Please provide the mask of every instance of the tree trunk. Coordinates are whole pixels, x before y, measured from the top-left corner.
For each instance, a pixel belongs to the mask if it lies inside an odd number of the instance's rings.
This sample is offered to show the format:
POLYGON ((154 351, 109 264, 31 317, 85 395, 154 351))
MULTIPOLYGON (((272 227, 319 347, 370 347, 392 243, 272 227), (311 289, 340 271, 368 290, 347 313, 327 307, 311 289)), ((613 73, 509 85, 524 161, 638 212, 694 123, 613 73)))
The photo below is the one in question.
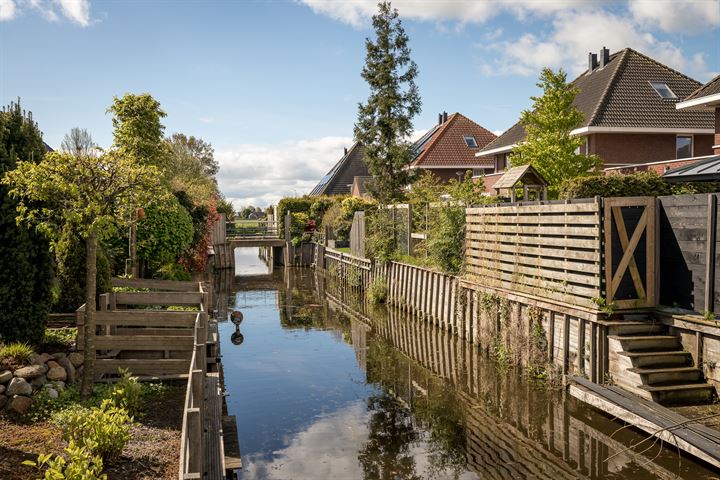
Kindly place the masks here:
POLYGON ((96 277, 97 269, 96 265, 97 249, 97 237, 95 232, 91 232, 86 240, 86 275, 85 308, 85 333, 83 375, 82 381, 81 392, 83 398, 87 398, 92 394, 94 381, 95 343, 95 338, 96 328, 95 323, 96 297, 96 277))

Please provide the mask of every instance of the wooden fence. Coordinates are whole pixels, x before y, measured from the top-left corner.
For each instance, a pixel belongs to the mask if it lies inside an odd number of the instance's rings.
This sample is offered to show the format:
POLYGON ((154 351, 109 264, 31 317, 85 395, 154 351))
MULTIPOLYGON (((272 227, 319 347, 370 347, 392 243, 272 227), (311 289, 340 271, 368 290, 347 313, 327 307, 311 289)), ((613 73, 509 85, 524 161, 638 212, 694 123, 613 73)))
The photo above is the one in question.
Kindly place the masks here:
POLYGON ((323 263, 315 265, 326 270, 330 276, 336 279, 345 287, 357 290, 363 290, 371 284, 373 273, 373 261, 345 253, 328 247, 320 248, 323 263))
POLYGON ((350 246, 351 254, 357 257, 365 258, 366 232, 366 220, 364 211, 359 211, 354 213, 350 234, 350 246))
POLYGON ((511 292, 520 292, 540 298, 552 299, 567 304, 593 308, 593 298, 601 297, 601 204, 599 199, 553 203, 547 202, 535 202, 529 205, 520 204, 503 206, 473 207, 467 209, 465 265, 469 280, 478 284, 511 292))

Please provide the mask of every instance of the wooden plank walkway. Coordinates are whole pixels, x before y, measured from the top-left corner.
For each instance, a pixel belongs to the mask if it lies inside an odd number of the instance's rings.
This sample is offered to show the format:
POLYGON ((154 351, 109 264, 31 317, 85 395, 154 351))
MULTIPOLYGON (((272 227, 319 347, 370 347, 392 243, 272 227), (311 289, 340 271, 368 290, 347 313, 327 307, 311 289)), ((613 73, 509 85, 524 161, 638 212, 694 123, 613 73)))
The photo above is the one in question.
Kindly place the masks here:
POLYGON ((682 416, 660 405, 638 397, 617 387, 606 387, 593 383, 582 377, 570 376, 569 393, 580 400, 591 405, 673 445, 695 457, 700 459, 720 469, 720 431, 695 423, 690 423, 691 419, 682 416))
POLYGON ((206 478, 210 480, 220 480, 225 478, 224 465, 224 453, 221 412, 222 410, 222 393, 220 390, 220 381, 218 373, 208 373, 206 377, 205 420, 205 453, 204 455, 206 478))

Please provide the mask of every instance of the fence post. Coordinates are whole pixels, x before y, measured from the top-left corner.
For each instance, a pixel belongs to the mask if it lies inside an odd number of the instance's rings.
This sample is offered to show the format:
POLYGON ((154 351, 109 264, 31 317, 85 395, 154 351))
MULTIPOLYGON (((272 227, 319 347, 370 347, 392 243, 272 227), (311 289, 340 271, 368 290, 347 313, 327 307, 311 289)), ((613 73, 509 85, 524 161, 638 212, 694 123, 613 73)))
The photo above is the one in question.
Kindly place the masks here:
POLYGON ((715 264, 716 242, 717 218, 717 204, 715 194, 709 194, 708 197, 706 245, 706 255, 705 262, 706 266, 705 279, 705 312, 715 312, 715 307, 714 303, 715 290, 714 286, 715 282, 715 264))

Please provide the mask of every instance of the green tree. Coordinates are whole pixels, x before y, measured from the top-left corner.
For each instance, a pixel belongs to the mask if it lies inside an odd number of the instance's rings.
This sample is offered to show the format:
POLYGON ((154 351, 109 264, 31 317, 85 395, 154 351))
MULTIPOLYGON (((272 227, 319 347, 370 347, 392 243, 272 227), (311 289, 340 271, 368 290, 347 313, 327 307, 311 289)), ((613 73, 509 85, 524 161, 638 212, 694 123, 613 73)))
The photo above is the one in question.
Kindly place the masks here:
POLYGON ((163 138, 164 127, 160 120, 167 115, 160 107, 160 103, 147 93, 137 95, 127 93, 122 98, 114 97, 112 105, 108 108, 107 112, 113 115, 112 123, 114 128, 114 146, 121 153, 132 157, 141 164, 163 167, 167 156, 167 148, 163 138))
POLYGON ((77 156, 54 152, 46 155, 40 163, 30 161, 18 162, 16 169, 5 174, 1 184, 10 187, 10 194, 18 200, 17 223, 35 225, 40 230, 56 239, 64 227, 71 227, 82 235, 86 243, 85 323, 84 368, 81 391, 84 397, 90 396, 94 379, 96 286, 96 264, 98 239, 105 238, 126 223, 137 206, 146 204, 162 192, 158 179, 159 173, 156 167, 139 165, 134 158, 118 150, 114 150, 97 157, 89 156, 77 156))
POLYGON ((523 111, 521 115, 521 122, 527 133, 525 141, 519 144, 513 151, 511 162, 513 166, 531 164, 549 183, 548 193, 551 198, 557 198, 559 184, 566 179, 585 175, 598 169, 602 164, 601 158, 593 155, 585 155, 578 152, 585 143, 585 139, 577 136, 571 136, 570 132, 582 125, 584 115, 572 104, 579 92, 577 88, 567 83, 566 74, 562 69, 556 73, 548 68, 543 68, 537 86, 544 90, 541 97, 531 97, 533 104, 532 109, 523 111))
POLYGON ((174 191, 184 191, 192 198, 193 202, 207 204, 219 194, 216 180, 214 175, 217 170, 217 164, 213 158, 213 150, 210 144, 194 137, 187 137, 183 134, 175 134, 167 140, 168 156, 164 165, 164 175, 169 187, 174 191))
POLYGON ((365 104, 359 104, 358 119, 354 129, 355 136, 365 147, 365 161, 374 179, 370 186, 372 192, 381 203, 389 203, 402 196, 402 188, 410 182, 410 171, 406 168, 412 160, 409 137, 412 132, 412 118, 421 111, 421 101, 415 79, 418 73, 417 66, 410 56, 409 40, 402 26, 397 10, 392 8, 390 2, 378 3, 379 10, 372 21, 376 37, 374 41, 366 37, 366 62, 361 75, 369 86, 370 94, 365 104))
POLYGON ((155 270, 164 265, 177 262, 178 259, 192 243, 194 231, 193 226, 193 220, 186 208, 181 205, 177 198, 172 197, 154 202, 145 209, 145 217, 138 222, 137 230, 138 250, 139 257, 149 263, 150 267, 155 270))
POLYGON ((174 133, 168 140, 169 143, 185 150, 187 154, 199 160, 203 168, 204 173, 209 177, 215 176, 219 170, 218 162, 214 158, 214 149, 210 143, 190 135, 189 137, 182 133, 174 133))
MULTIPOLYGON (((35 343, 42 339, 51 302, 52 262, 48 241, 33 229, 17 225, 15 220, 17 201, 9 196, 8 186, 0 184, 0 339, 7 342, 22 341, 35 343)), ((0 176, 14 169, 19 161, 39 162, 45 154, 45 148, 40 131, 30 116, 24 114, 18 101, 0 112, 0 176)))

